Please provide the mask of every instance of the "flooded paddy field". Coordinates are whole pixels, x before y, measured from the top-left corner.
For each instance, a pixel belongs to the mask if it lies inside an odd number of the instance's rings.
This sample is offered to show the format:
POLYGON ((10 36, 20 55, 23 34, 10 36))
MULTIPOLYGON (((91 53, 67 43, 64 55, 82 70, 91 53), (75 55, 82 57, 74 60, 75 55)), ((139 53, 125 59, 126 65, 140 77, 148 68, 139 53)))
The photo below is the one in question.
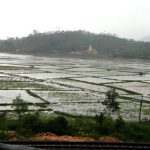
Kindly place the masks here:
POLYGON ((29 109, 34 110, 45 111, 49 113, 55 112, 64 113, 68 113, 74 115, 86 115, 91 116, 98 115, 104 108, 101 102, 105 99, 105 93, 111 88, 115 88, 119 95, 117 100, 120 104, 121 109, 120 113, 123 118, 127 120, 133 120, 138 121, 138 115, 141 98, 143 94, 142 119, 150 119, 150 60, 137 60, 133 59, 129 60, 125 59, 103 59, 89 60, 73 58, 55 58, 41 57, 26 55, 21 55, 7 54, 1 53, 0 56, 0 111, 13 111, 12 103, 15 98, 19 95, 29 104, 29 109))

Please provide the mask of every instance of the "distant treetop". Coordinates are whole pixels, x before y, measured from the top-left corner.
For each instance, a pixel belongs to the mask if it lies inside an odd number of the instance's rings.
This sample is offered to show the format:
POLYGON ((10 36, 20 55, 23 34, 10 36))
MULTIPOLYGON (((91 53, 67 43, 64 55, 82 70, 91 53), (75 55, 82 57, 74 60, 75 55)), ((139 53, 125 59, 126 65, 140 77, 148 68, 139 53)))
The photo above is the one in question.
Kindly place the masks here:
POLYGON ((150 42, 147 42, 135 41, 131 39, 125 39, 117 37, 115 34, 109 34, 99 33, 101 34, 89 33, 91 32, 81 30, 77 31, 57 31, 41 33, 37 30, 33 30, 33 33, 26 37, 20 38, 10 38, 6 40, 0 40, 0 52, 13 52, 19 53, 42 54, 48 54, 55 53, 68 55, 75 54, 84 55, 88 54, 88 55, 95 53, 96 56, 102 56, 102 55, 110 57, 114 57, 135 58, 150 58, 150 42), (89 50, 89 45, 91 45, 93 50, 93 53, 89 50), (87 49, 89 53, 84 53, 87 49))

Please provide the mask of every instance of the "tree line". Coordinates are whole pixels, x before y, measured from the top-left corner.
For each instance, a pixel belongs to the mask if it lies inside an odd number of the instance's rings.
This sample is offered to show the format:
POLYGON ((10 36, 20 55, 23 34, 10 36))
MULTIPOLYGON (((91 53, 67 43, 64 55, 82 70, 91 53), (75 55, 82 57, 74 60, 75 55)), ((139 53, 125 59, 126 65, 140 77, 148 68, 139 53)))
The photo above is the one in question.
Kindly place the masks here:
POLYGON ((42 33, 35 31, 26 37, 18 38, 19 37, 14 38, 10 38, 6 40, 0 40, 0 51, 3 52, 21 53, 40 54, 66 54, 70 55, 73 52, 80 52, 81 55, 84 55, 85 50, 87 50, 90 44, 97 52, 96 56, 102 56, 130 58, 150 58, 150 42, 148 42, 136 41, 132 39, 128 39, 120 38, 115 35, 111 34, 106 34, 102 33, 98 34, 92 33, 85 31, 80 30, 78 31, 60 31, 48 32, 42 33))

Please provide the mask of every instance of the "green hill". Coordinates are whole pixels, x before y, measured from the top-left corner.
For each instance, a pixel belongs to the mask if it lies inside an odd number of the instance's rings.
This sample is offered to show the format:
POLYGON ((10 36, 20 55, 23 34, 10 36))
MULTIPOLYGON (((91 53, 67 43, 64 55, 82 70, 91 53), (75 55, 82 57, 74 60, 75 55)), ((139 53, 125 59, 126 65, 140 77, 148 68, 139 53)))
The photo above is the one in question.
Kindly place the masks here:
POLYGON ((144 42, 120 38, 114 35, 100 33, 102 34, 96 34, 85 31, 78 30, 80 31, 59 31, 53 32, 39 33, 35 31, 33 33, 26 37, 20 38, 12 38, 5 40, 1 40, 0 43, 0 51, 3 52, 10 52, 15 53, 13 52, 32 54, 46 54, 77 55, 87 55, 116 57, 137 58, 150 58, 150 42, 144 42), (94 50, 95 49, 96 53, 93 54, 92 52, 88 53, 87 50, 89 46, 90 44, 94 50))

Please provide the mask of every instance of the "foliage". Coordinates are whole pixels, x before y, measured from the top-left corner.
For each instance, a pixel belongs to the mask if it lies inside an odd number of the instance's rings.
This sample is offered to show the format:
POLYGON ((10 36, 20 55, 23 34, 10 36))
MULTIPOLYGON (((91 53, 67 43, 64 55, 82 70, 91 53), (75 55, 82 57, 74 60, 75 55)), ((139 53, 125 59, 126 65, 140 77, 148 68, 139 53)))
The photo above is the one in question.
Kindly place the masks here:
POLYGON ((0 140, 9 140, 10 138, 4 131, 0 131, 0 140))
POLYGON ((43 128, 42 123, 42 121, 40 117, 40 113, 36 112, 34 113, 30 113, 24 114, 18 119, 18 123, 19 125, 17 129, 18 132, 22 135, 26 135, 25 133, 27 132, 27 135, 29 135, 35 134, 39 132, 42 132, 43 128))
POLYGON ((25 91, 30 95, 36 98, 42 98, 36 94, 30 91, 32 90, 28 89, 25 91))
POLYGON ((106 93, 106 97, 104 101, 101 103, 106 106, 106 112, 108 112, 109 116, 111 112, 118 112, 120 108, 119 105, 119 104, 116 100, 117 96, 118 98, 118 93, 114 91, 116 90, 114 88, 112 89, 107 91, 106 93))
POLYGON ((96 118, 97 122, 102 123, 104 120, 105 116, 105 112, 100 112, 100 115, 96 115, 96 118))
POLYGON ((74 135, 81 136, 89 136, 93 135, 92 136, 97 134, 97 126, 98 128, 95 118, 90 117, 86 117, 86 116, 84 117, 73 117, 73 119, 69 119, 69 125, 71 129, 72 132, 70 132, 74 135))
POLYGON ((150 123, 149 121, 145 122, 140 122, 142 123, 124 121, 121 117, 115 120, 110 117, 104 116, 103 115, 94 117, 80 116, 75 116, 77 117, 72 116, 54 115, 48 115, 44 114, 44 116, 40 113, 36 112, 32 113, 26 113, 22 114, 21 117, 16 118, 8 117, 3 114, 1 114, 0 119, 1 122, 0 127, 0 140, 8 140, 10 137, 4 133, 8 133, 5 131, 14 131, 18 137, 30 137, 40 132, 51 132, 59 135, 63 135, 84 136, 88 136, 96 138, 98 138, 102 136, 114 136, 119 138, 124 141, 137 142, 150 142, 150 123), (4 118, 1 116, 5 116, 5 117, 4 118), (3 124, 1 123, 6 122, 3 124))
POLYGON ((116 57, 137 58, 149 58, 150 56, 150 42, 147 42, 135 41, 131 39, 125 39, 114 36, 116 35, 108 34, 102 34, 104 33, 96 34, 81 30, 77 31, 60 31, 41 33, 37 32, 26 37, 20 38, 10 38, 6 40, 1 40, 0 43, 0 51, 5 52, 16 52, 16 51, 21 53, 42 54, 59 54, 63 55, 69 54, 72 52, 81 52, 82 56, 86 55, 85 51, 89 46, 89 44, 98 51, 98 55, 103 56, 101 55, 112 57, 116 57))
POLYGON ((40 83, 29 82, 15 81, 1 81, 0 84, 0 89, 5 89, 18 88, 22 88, 20 89, 27 88, 33 88, 45 90, 58 90, 56 88, 49 85, 40 84, 40 83))
POLYGON ((49 119, 47 124, 47 128, 49 132, 50 131, 59 135, 63 135, 68 133, 69 129, 68 122, 65 117, 61 116, 59 116, 53 119, 49 119))
POLYGON ((21 95, 18 95, 14 100, 13 98, 13 103, 12 107, 16 107, 14 109, 19 116, 21 115, 21 113, 27 112, 28 108, 28 104, 21 98, 21 95))
POLYGON ((7 129, 7 115, 4 111, 4 113, 0 113, 0 130, 3 130, 7 129))
POLYGON ((109 135, 109 133, 112 133, 114 124, 114 122, 111 117, 105 117, 102 123, 99 123, 99 129, 98 130, 101 135, 109 135), (111 125, 110 126, 110 124, 111 124, 111 125))
POLYGON ((22 70, 20 69, 25 70, 29 70, 30 68, 25 67, 11 66, 0 66, 0 70, 22 70))

